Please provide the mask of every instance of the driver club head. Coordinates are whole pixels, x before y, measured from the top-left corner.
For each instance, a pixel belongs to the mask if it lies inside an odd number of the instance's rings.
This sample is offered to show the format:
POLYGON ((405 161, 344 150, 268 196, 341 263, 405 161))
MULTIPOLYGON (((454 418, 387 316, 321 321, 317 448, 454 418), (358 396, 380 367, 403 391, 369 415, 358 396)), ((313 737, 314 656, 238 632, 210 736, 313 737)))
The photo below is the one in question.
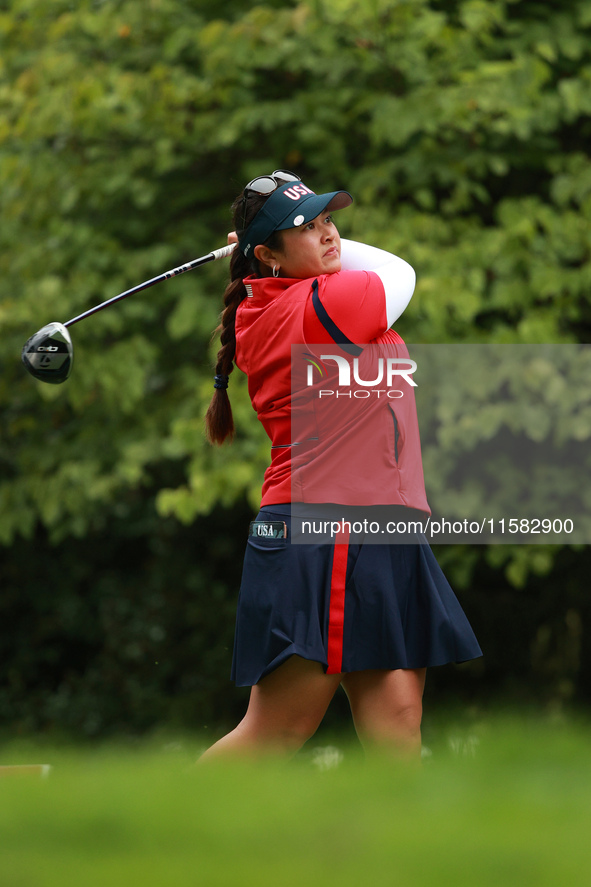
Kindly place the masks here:
POLYGON ((37 379, 52 384, 61 384, 69 377, 72 368, 73 358, 73 347, 69 332, 65 326, 58 322, 51 322, 30 337, 23 347, 21 357, 25 368, 37 379))

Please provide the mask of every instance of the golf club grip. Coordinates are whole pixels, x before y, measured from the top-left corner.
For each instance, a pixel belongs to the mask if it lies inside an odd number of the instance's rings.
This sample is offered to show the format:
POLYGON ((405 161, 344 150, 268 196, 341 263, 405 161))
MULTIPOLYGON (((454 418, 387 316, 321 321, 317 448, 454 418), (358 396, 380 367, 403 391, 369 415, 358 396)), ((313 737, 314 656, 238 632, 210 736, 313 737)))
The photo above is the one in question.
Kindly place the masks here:
MULTIPOLYGON (((236 244, 230 244, 221 248, 214 250, 207 255, 168 271, 161 275, 163 279, 167 279, 193 269, 208 262, 227 257, 233 252, 236 244)), ((159 280, 157 278, 152 281, 148 281, 147 286, 151 285, 159 280)), ((141 283, 139 287, 145 287, 141 283)))
POLYGON ((233 251, 237 244, 230 244, 213 251, 206 255, 190 262, 169 270, 157 276, 115 296, 108 300, 67 321, 62 326, 69 327, 80 321, 129 296, 142 291, 158 283, 196 268, 202 265, 215 260, 229 256, 233 251))
POLYGON ((232 243, 227 245, 212 252, 215 260, 227 257, 231 255, 237 245, 236 243, 232 243))

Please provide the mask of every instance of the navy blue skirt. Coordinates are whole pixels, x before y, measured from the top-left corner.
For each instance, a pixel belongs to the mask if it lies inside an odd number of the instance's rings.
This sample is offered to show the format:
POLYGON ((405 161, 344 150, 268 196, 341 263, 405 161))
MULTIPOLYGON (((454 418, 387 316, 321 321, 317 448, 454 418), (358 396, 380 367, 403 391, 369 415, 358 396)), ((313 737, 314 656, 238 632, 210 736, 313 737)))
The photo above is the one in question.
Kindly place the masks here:
POLYGON ((288 527, 287 538, 248 537, 238 604, 231 679, 239 686, 252 686, 293 655, 321 663, 328 674, 373 669, 413 669, 466 661, 483 655, 464 612, 422 534, 415 544, 291 544, 289 504, 261 509, 257 521, 284 521, 288 527))

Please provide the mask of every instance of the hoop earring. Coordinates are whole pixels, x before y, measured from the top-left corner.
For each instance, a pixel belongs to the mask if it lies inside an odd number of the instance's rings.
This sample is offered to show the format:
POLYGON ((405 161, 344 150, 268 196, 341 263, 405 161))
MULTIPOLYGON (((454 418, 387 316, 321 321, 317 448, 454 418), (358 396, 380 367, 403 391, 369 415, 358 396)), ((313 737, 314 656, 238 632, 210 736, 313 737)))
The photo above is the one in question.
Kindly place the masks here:
POLYGON ((274 279, 279 277, 279 270, 280 270, 275 264, 272 271, 274 279))

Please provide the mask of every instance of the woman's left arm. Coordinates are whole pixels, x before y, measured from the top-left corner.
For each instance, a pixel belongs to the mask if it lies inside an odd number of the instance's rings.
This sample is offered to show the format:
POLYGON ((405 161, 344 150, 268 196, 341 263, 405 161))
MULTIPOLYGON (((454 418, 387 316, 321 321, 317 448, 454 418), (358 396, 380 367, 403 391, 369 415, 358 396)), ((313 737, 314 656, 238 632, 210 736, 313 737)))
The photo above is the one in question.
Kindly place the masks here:
POLYGON ((389 328, 405 310, 413 294, 416 282, 416 275, 414 269, 407 262, 393 254, 372 246, 341 238, 341 263, 343 271, 374 271, 380 278, 385 290, 387 322, 389 328))

